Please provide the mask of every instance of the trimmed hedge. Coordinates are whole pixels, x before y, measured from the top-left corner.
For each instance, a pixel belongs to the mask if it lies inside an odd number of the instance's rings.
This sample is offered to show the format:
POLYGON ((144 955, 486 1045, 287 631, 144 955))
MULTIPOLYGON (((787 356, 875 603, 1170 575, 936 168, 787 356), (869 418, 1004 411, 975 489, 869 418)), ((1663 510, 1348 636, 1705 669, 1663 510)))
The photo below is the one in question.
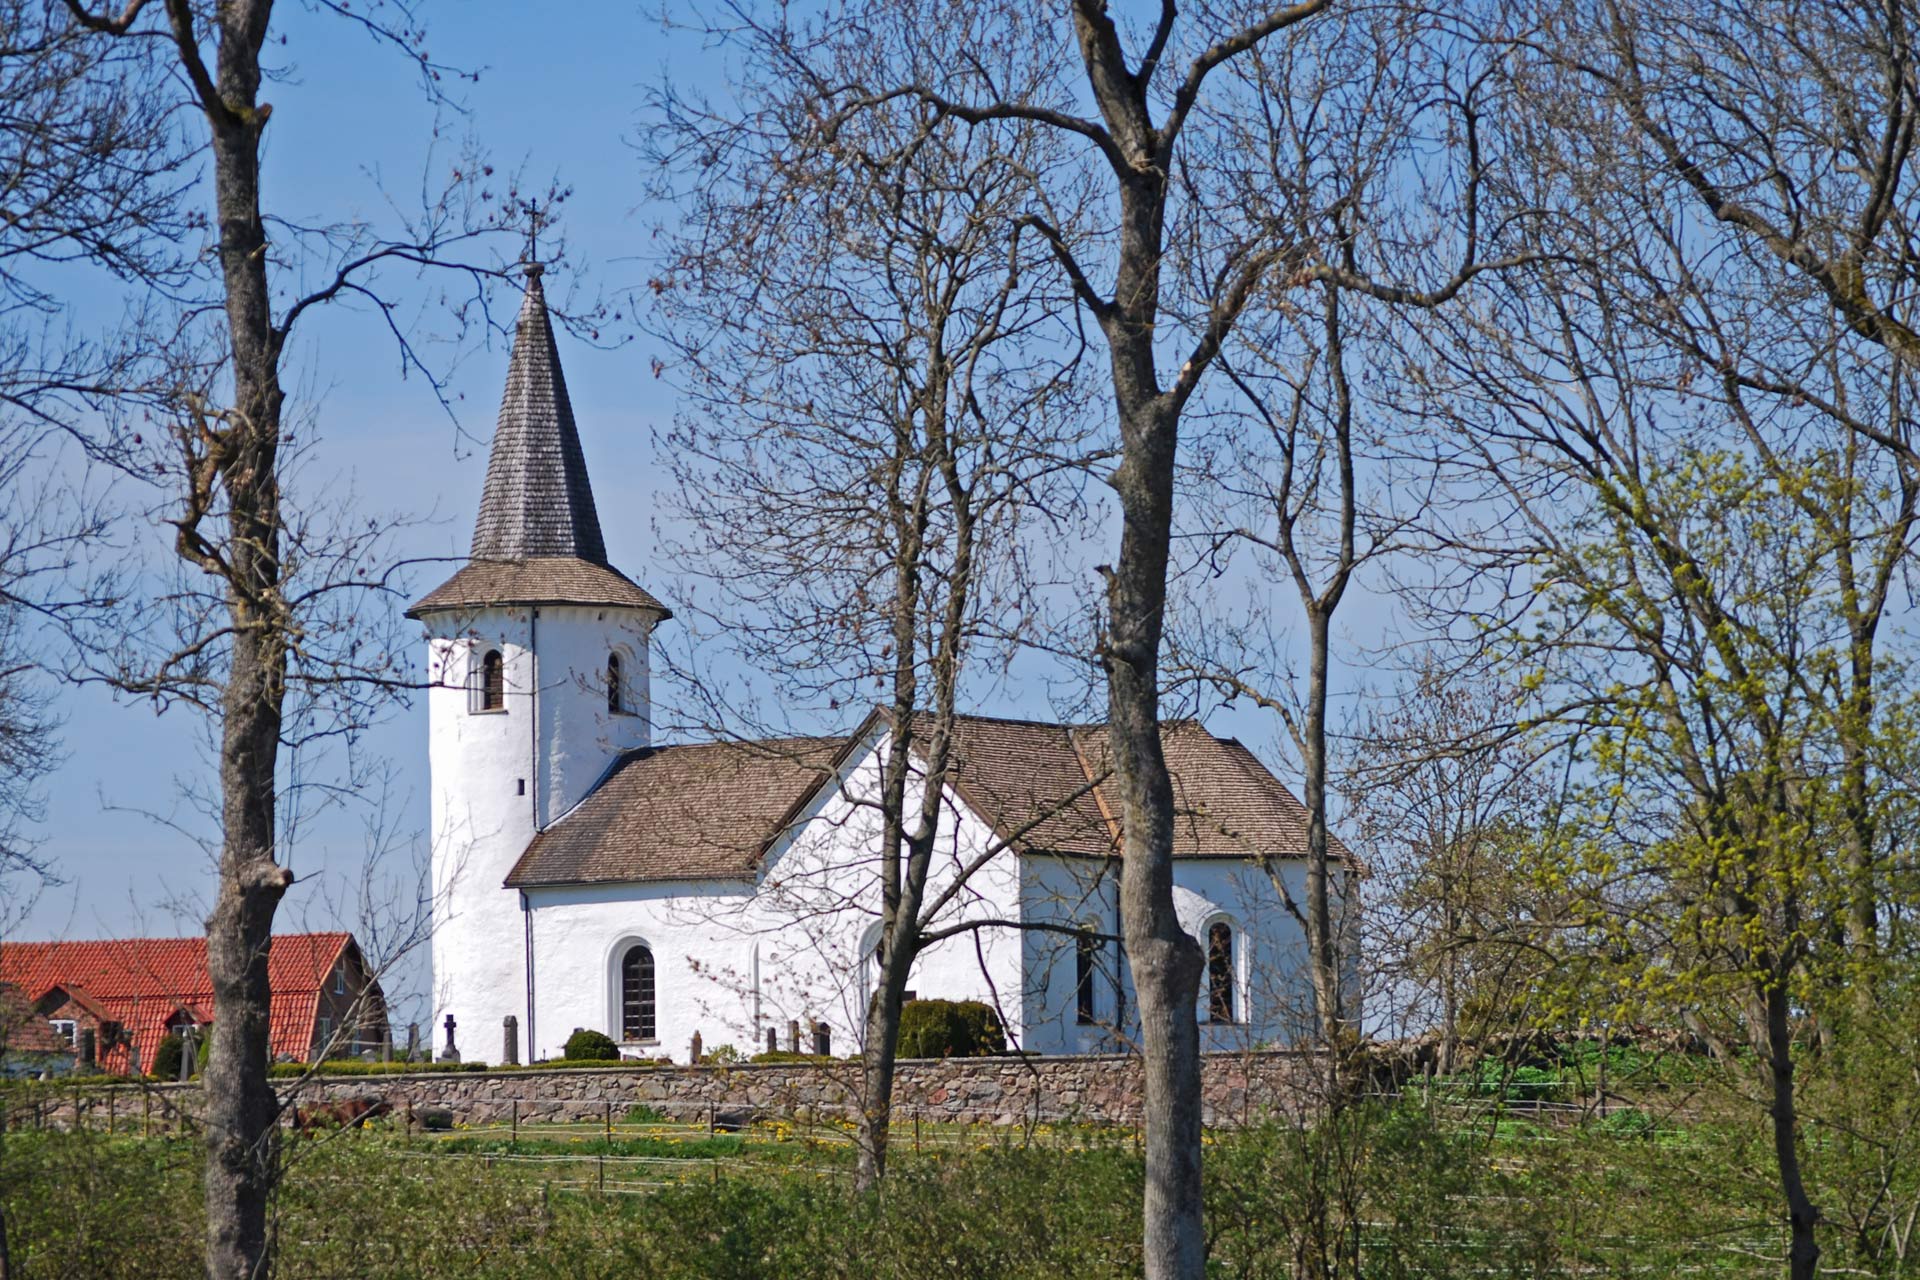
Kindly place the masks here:
POLYGON ((373 1076, 426 1072, 481 1072, 491 1069, 485 1062, 368 1062, 356 1060, 328 1060, 320 1064, 286 1062, 270 1064, 268 1076, 276 1078, 298 1077, 311 1073, 322 1075, 373 1076))
POLYGON ((659 1058, 628 1059, 624 1058, 607 1059, 597 1058, 582 1059, 566 1057, 559 1059, 549 1059, 521 1065, 499 1066, 491 1069, 498 1071, 521 1071, 563 1069, 625 1069, 648 1068, 671 1065, 671 1059, 659 1058))
POLYGON ((991 1056, 1006 1053, 1005 1033, 997 1013, 990 1005, 977 1001, 954 1001, 931 999, 909 1001, 902 1007, 896 1056, 903 1058, 939 1058, 991 1056))
POLYGON ((620 1057, 618 1045, 606 1034, 595 1030, 576 1028, 568 1038, 564 1047, 564 1058, 570 1061, 617 1061, 620 1057))

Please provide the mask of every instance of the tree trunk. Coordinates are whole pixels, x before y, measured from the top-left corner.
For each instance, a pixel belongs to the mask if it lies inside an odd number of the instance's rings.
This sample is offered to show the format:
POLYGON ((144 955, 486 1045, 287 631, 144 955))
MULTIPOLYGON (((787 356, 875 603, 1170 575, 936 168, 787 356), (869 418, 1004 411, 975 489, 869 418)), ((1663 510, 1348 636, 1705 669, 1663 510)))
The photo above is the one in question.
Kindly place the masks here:
POLYGON ((1771 1097, 1772 1135, 1780 1187, 1787 1202, 1790 1232, 1789 1280, 1813 1280, 1817 1271, 1820 1252, 1814 1233, 1820 1214, 1810 1199, 1803 1178, 1797 1150, 1797 1119, 1790 1025, 1790 998, 1783 983, 1776 980, 1765 992, 1765 1026, 1763 1051, 1771 1097))
MULTIPOLYGON (((1144 1120, 1145 1138, 1144 1263, 1148 1280, 1196 1280, 1203 1275, 1205 1251, 1201 1199, 1201 1123, 1199 1041, 1196 1007, 1204 964, 1201 947, 1181 926, 1174 907, 1172 858, 1173 793, 1161 743, 1158 715, 1158 661, 1163 625, 1178 417, 1175 408, 1164 401, 1122 417, 1125 452, 1113 480, 1124 510, 1120 555, 1109 580, 1107 634, 1103 645, 1109 685, 1111 751, 1123 816, 1121 903, 1128 958, 1134 980, 1144 1059, 1144 1120)), ((1141 368, 1126 358, 1143 354, 1115 344, 1116 382, 1124 383, 1141 368)))
POLYGON ((855 1189, 865 1192, 877 1186, 885 1174, 900 1019, 910 959, 903 961, 889 948, 868 1007, 863 1055, 862 1104, 856 1141, 855 1189))
POLYGON ((1310 640, 1309 677, 1304 719, 1304 801, 1308 816, 1306 886, 1306 930, 1318 1028, 1323 1045, 1329 1052, 1329 1083, 1338 1070, 1337 1061, 1344 1023, 1340 984, 1340 956, 1331 916, 1328 864, 1329 844, 1327 816, 1326 708, 1328 684, 1330 610, 1309 607, 1308 617, 1310 640))
MULTIPOLYGON (((274 912, 293 877, 274 861, 276 767, 285 692, 287 625, 281 592, 280 527, 277 455, 283 400, 267 270, 268 249, 260 205, 260 146, 268 108, 257 106, 259 61, 272 4, 259 0, 219 8, 217 82, 201 90, 211 129, 215 197, 234 396, 232 410, 206 456, 224 489, 229 514, 226 576, 234 639, 221 708, 222 845, 218 896, 207 922, 207 954, 214 1008, 211 1049, 205 1078, 207 1269, 210 1280, 256 1280, 269 1274, 268 1203, 274 1180, 276 1102, 268 1080, 270 1000, 268 957, 274 912)), ((190 68, 201 65, 190 14, 176 19, 175 40, 190 68)), ((183 529, 181 554, 196 560, 193 536, 183 529)))

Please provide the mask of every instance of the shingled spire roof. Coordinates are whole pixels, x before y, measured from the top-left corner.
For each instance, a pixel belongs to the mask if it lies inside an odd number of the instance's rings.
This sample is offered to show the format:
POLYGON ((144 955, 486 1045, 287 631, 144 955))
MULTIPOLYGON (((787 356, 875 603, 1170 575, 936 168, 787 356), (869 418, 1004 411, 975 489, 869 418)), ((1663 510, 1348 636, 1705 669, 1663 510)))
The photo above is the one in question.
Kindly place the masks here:
POLYGON ((610 566, 541 282, 542 268, 536 263, 527 267, 528 284, 516 325, 516 333, 467 567, 408 610, 409 615, 503 604, 575 604, 647 609, 671 616, 659 601, 610 566))
POLYGON ((516 335, 470 552, 473 560, 517 560, 538 557, 575 557, 604 567, 608 560, 541 282, 541 268, 536 264, 527 268, 528 284, 516 326, 516 335))

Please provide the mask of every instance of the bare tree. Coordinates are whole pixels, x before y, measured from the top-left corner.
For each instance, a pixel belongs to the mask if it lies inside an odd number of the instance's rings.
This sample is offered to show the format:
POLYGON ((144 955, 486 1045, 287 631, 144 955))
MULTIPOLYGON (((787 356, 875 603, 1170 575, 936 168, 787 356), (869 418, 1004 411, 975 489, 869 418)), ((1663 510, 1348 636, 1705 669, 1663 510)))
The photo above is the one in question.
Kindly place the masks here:
MULTIPOLYGON (((861 801, 878 813, 878 940, 865 1007, 857 1183, 867 1188, 883 1177, 901 1007, 915 961, 978 863, 957 868, 930 892, 955 763, 958 702, 971 664, 1017 646, 1041 625, 1029 580, 1030 545, 1076 518, 1084 441, 1071 296, 1052 252, 1017 216, 1038 197, 1032 177, 1057 163, 1053 140, 1027 121, 973 130, 912 99, 895 99, 822 134, 811 111, 819 85, 795 80, 774 46, 756 46, 748 77, 724 111, 669 89, 659 96, 649 145, 666 174, 687 180, 685 226, 675 234, 655 287, 659 315, 691 405, 666 443, 694 533, 679 555, 719 588, 718 614, 731 648, 794 697, 835 711, 879 693, 887 748, 878 793, 861 801)), ((872 41, 834 44, 811 70, 839 82, 871 76, 902 55, 880 32, 872 41)), ((1011 60, 995 73, 1030 84, 1038 68, 1011 60)), ((1051 221, 1070 235, 1076 211, 1067 208, 1051 221)))
POLYGON ((1444 663, 1435 652, 1424 651, 1411 676, 1372 707, 1358 732, 1342 782, 1357 844, 1364 850, 1373 884, 1365 929, 1371 966, 1402 1027, 1438 1031, 1437 1070, 1454 1071, 1464 1045, 1527 1025, 1538 977, 1548 961, 1539 939, 1558 922, 1556 907, 1536 890, 1523 846, 1552 839, 1553 790, 1541 776, 1550 744, 1529 737, 1524 693, 1503 681, 1444 663))
POLYGON ((37 858, 31 828, 43 812, 37 784, 58 762, 57 719, 39 669, 50 663, 34 635, 43 622, 85 615, 103 602, 72 587, 76 565, 108 535, 101 495, 77 460, 61 448, 53 416, 70 387, 114 385, 127 374, 127 353, 86 340, 67 298, 49 285, 67 261, 84 260, 121 279, 168 287, 184 280, 184 258, 169 241, 187 229, 183 195, 189 151, 165 114, 162 64, 149 51, 130 46, 103 49, 71 30, 63 9, 42 0, 9 0, 0 6, 0 194, 8 214, 0 224, 0 521, 0 877, 11 910, 31 899, 33 883, 55 873, 37 858))
MULTIPOLYGON (((255 1277, 267 1273, 276 1101, 267 1079, 269 997, 267 956, 275 910, 294 877, 276 856, 278 776, 288 738, 347 733, 387 691, 407 686, 401 651, 365 634, 361 619, 392 596, 378 523, 330 524, 319 504, 302 509, 285 486, 293 433, 283 368, 294 328, 311 309, 347 296, 372 305, 394 332, 411 367, 429 373, 401 326, 381 274, 442 263, 465 271, 480 298, 498 263, 460 259, 516 216, 507 192, 492 191, 481 166, 465 157, 443 184, 431 181, 421 213, 392 236, 365 225, 312 226, 276 215, 263 187, 262 157, 272 105, 261 100, 272 0, 214 4, 134 1, 104 12, 67 0, 73 28, 101 48, 157 48, 203 136, 211 195, 212 275, 191 281, 177 307, 158 297, 129 343, 143 358, 136 387, 108 404, 106 428, 82 414, 68 419, 93 456, 149 487, 180 567, 177 586, 144 633, 149 649, 81 635, 92 674, 125 691, 197 705, 217 717, 220 845, 217 892, 206 925, 215 1017, 206 1086, 207 1272, 212 1277, 255 1277), (320 287, 292 293, 288 284, 318 272, 320 287)), ((416 64, 430 95, 451 71, 431 62, 409 5, 390 3, 365 14, 337 11, 416 64)))
POLYGON ((1046 175, 1048 189, 1093 190, 1112 230, 1088 246, 1073 245, 1040 204, 1019 217, 1051 246, 1108 347, 1111 400, 1121 439, 1121 460, 1108 478, 1122 509, 1119 552, 1106 574, 1106 609, 1098 653, 1108 679, 1109 725, 1123 839, 1122 911, 1145 1051, 1146 1160, 1145 1253, 1148 1276, 1198 1276, 1204 1257, 1200 1195, 1199 1042, 1194 1010, 1204 957, 1179 924, 1172 895, 1173 798, 1159 731, 1160 668, 1181 419, 1256 290, 1271 279, 1333 282, 1398 303, 1432 305, 1451 297, 1493 262, 1483 250, 1494 237, 1474 217, 1483 175, 1476 153, 1450 178, 1461 219, 1425 239, 1428 250, 1386 264, 1393 281, 1348 271, 1298 215, 1319 193, 1249 181, 1237 146, 1272 98, 1285 99, 1291 86, 1254 75, 1235 81, 1218 73, 1285 39, 1369 39, 1364 15, 1347 24, 1310 22, 1331 8, 1330 0, 1254 8, 1204 6, 1188 15, 1169 2, 1144 24, 1123 19, 1098 0, 1070 0, 1051 24, 1016 6, 988 6, 969 15, 991 47, 1022 41, 1049 76, 1030 88, 955 61, 944 26, 937 41, 915 41, 922 6, 876 0, 821 33, 739 19, 797 81, 812 85, 828 132, 875 107, 907 97, 970 125, 1029 120, 1074 147, 1075 161, 1046 175), (874 31, 902 31, 910 56, 871 81, 841 82, 817 72, 821 40, 868 40, 874 31), (1434 255, 1447 262, 1432 287, 1413 285, 1434 255))

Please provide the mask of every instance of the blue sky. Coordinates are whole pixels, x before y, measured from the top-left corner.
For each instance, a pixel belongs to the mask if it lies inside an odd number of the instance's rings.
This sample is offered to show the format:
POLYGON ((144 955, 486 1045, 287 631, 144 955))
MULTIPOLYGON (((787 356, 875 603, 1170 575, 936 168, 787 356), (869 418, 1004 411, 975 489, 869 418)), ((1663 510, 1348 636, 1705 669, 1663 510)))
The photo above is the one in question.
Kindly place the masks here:
MULTIPOLYGON (((414 192, 438 124, 444 156, 470 131, 502 172, 522 167, 534 186, 553 176, 574 189, 564 214, 571 269, 548 285, 558 297, 572 284, 613 292, 645 280, 648 233, 664 211, 640 206, 639 161, 630 147, 645 86, 664 72, 719 81, 725 68, 694 39, 667 32, 635 3, 548 6, 481 0, 432 6, 428 12, 433 57, 483 72, 464 92, 469 116, 435 115, 404 59, 375 47, 356 26, 288 4, 279 10, 290 76, 264 93, 273 106, 266 188, 274 208, 295 215, 377 214, 383 191, 414 192)), ((16 937, 73 937, 198 931, 211 864, 192 834, 211 830, 181 799, 183 789, 208 785, 203 723, 184 710, 157 717, 144 705, 117 703, 97 689, 62 689, 66 763, 50 781, 44 853, 65 882, 40 896, 16 937), (173 814, 180 829, 154 819, 173 814)), ((334 491, 350 485, 362 509, 434 517, 404 537, 409 556, 464 556, 507 353, 503 340, 468 354, 453 376, 463 430, 457 431, 419 378, 402 378, 394 346, 367 312, 341 308, 315 316, 298 337, 290 384, 306 389, 321 437, 307 476, 334 491)), ((562 354, 612 561, 673 604, 673 566, 657 562, 653 521, 666 475, 653 452, 653 435, 674 413, 671 385, 650 372, 655 348, 643 337, 612 351, 562 337, 562 354)), ((346 809, 322 817, 286 852, 301 878, 283 908, 282 928, 356 926, 355 881, 365 855, 365 811, 346 809)), ((403 839, 419 840, 426 825, 425 720, 418 707, 396 713, 366 744, 393 765, 391 824, 403 839)), ((996 690, 986 711, 1047 716, 1048 681, 1030 676, 996 690)), ((1252 711, 1211 715, 1215 732, 1234 733, 1278 765, 1274 724, 1252 711)), ((1375 644, 1390 612, 1378 601, 1361 599, 1345 615, 1353 641, 1375 644)), ((1283 621, 1293 610, 1284 595, 1273 602, 1283 621)), ((420 593, 434 584, 430 566, 415 583, 420 593)))

